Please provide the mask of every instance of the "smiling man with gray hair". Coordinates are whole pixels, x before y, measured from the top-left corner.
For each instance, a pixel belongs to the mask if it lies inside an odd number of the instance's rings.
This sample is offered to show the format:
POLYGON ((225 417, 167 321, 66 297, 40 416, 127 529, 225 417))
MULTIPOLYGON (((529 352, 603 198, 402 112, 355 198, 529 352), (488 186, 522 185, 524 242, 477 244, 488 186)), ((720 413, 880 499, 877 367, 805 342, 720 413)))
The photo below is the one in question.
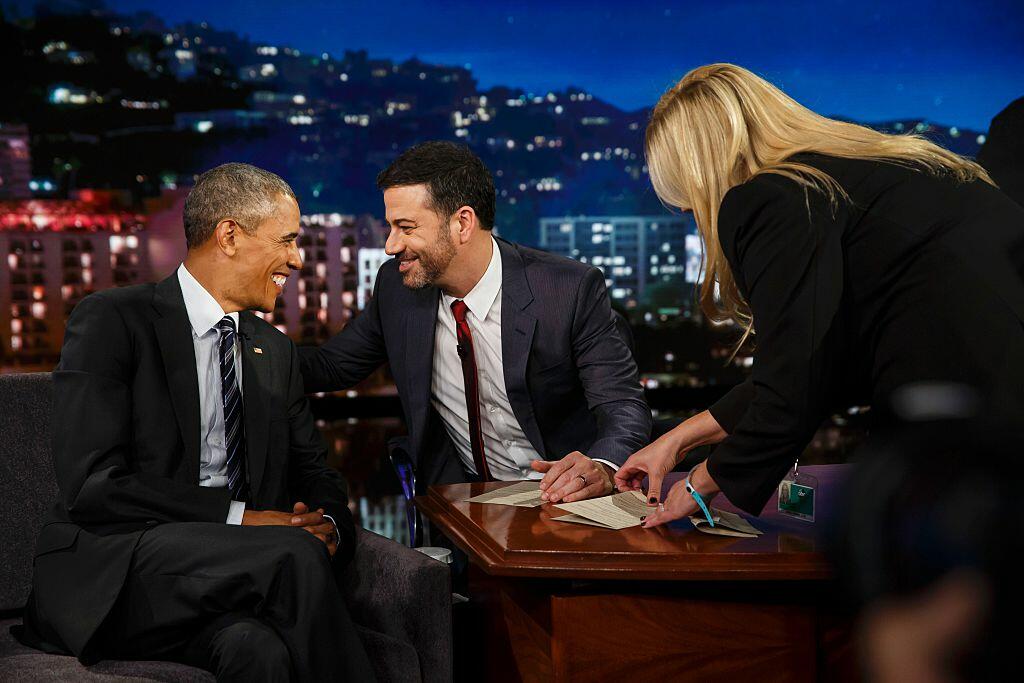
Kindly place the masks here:
POLYGON ((189 252, 174 275, 159 283, 102 291, 81 300, 68 321, 60 362, 55 372, 54 460, 60 495, 37 543, 33 589, 26 612, 22 642, 44 650, 73 654, 86 663, 102 658, 175 660, 206 668, 220 680, 287 681, 373 680, 373 673, 336 583, 354 552, 355 532, 342 477, 325 464, 326 450, 305 399, 296 349, 290 340, 250 311, 271 311, 291 272, 303 266, 298 249, 299 210, 293 190, 278 175, 234 162, 202 173, 186 201, 183 220, 189 252))

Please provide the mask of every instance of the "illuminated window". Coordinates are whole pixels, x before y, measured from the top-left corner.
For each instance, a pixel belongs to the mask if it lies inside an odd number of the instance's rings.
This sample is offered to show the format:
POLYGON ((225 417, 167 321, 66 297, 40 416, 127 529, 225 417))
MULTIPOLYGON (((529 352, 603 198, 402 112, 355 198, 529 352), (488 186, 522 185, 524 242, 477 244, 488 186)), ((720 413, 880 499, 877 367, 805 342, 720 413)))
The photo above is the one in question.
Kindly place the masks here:
POLYGON ((45 295, 45 291, 43 286, 37 286, 39 285, 33 287, 33 299, 36 301, 41 301, 45 295))
POLYGON ((11 336, 11 346, 12 350, 17 351, 21 349, 22 345, 22 341, 20 336, 11 336))
POLYGON ((18 319, 11 320, 11 330, 12 334, 17 334, 21 332, 23 327, 22 321, 18 319))
POLYGON ((109 239, 110 249, 112 253, 116 254, 121 252, 124 246, 124 237, 117 235, 112 235, 109 239))
POLYGON ((328 296, 326 292, 322 292, 320 295, 320 307, 325 310, 328 306, 328 296))
POLYGON ((326 277, 326 263, 317 263, 315 269, 316 275, 319 277, 326 277))
POLYGON ((46 313, 46 304, 38 301, 33 303, 31 308, 32 316, 38 319, 44 318, 46 313))
MULTIPOLYGON (((136 249, 138 246, 138 239, 136 235, 130 235, 125 238, 125 243, 129 249, 136 249)), ((89 265, 84 263, 83 263, 83 265, 89 265)))

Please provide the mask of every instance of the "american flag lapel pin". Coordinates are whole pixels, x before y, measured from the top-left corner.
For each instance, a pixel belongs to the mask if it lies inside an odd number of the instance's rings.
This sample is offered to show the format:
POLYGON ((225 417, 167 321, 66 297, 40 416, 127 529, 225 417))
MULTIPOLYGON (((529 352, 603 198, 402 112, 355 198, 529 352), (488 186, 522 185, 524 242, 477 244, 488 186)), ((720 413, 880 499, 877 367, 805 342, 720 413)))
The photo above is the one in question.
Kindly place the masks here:
POLYGON ((254 353, 263 355, 263 353, 262 349, 259 347, 253 347, 253 349, 254 353))

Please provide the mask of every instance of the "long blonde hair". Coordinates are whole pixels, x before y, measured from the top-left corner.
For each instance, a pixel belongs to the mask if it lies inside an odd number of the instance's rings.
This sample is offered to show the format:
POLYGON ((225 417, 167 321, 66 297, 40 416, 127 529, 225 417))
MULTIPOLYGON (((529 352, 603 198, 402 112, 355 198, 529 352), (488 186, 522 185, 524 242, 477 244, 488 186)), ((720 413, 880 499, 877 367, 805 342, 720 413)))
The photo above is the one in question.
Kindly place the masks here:
POLYGON ((838 157, 879 160, 915 166, 936 174, 948 174, 963 182, 978 179, 994 184, 982 167, 916 135, 889 135, 858 125, 834 120, 817 115, 750 71, 731 64, 721 63, 695 68, 663 95, 653 111, 646 132, 646 156, 652 184, 662 203, 693 212, 704 246, 704 278, 700 293, 701 309, 712 322, 734 321, 744 328, 744 339, 753 332, 754 323, 749 305, 740 294, 718 239, 718 211, 726 192, 757 174, 770 172, 785 176, 809 188, 821 191, 833 205, 847 195, 835 180, 819 169, 787 159, 797 153, 811 151, 838 157))

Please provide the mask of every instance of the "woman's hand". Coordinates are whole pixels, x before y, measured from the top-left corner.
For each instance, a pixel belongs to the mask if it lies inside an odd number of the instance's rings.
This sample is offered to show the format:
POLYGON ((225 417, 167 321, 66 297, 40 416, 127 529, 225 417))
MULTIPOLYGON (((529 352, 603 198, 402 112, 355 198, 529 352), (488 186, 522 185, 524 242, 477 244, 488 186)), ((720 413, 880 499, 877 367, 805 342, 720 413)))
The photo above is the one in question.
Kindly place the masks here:
POLYGON ((663 436, 630 456, 615 474, 615 486, 618 491, 641 490, 643 479, 649 476, 648 501, 649 505, 657 505, 660 500, 661 483, 665 475, 672 470, 678 461, 679 448, 673 431, 663 436))
MULTIPOLYGON (((703 513, 693 496, 686 490, 684 481, 679 481, 670 490, 664 501, 664 505, 659 505, 654 512, 646 517, 640 524, 645 528, 652 528, 690 515, 703 513)), ((690 474, 691 485, 698 491, 710 510, 711 501, 720 490, 707 471, 706 462, 701 462, 690 474)))
POLYGON ((709 411, 705 410, 683 422, 657 440, 632 455, 615 475, 615 486, 619 491, 640 490, 645 475, 649 477, 648 496, 648 504, 657 505, 661 499, 661 487, 664 476, 674 468, 684 454, 698 446, 717 443, 723 440, 727 435, 709 411))

